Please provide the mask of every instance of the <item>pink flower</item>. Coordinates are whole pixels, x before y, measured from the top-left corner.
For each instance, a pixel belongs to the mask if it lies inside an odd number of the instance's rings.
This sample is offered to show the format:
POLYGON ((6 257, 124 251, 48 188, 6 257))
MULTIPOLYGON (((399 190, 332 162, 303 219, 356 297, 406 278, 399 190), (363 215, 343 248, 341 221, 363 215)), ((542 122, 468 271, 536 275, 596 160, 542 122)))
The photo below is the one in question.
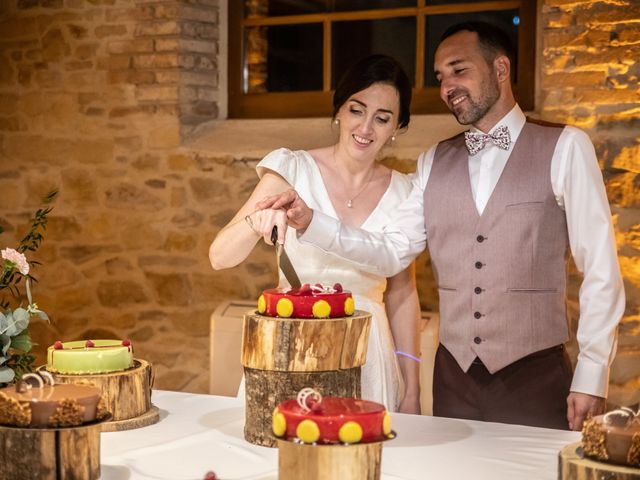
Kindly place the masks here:
POLYGON ((24 254, 20 253, 14 249, 6 248, 0 252, 2 257, 9 262, 11 262, 13 266, 17 267, 22 275, 28 275, 30 267, 24 254))

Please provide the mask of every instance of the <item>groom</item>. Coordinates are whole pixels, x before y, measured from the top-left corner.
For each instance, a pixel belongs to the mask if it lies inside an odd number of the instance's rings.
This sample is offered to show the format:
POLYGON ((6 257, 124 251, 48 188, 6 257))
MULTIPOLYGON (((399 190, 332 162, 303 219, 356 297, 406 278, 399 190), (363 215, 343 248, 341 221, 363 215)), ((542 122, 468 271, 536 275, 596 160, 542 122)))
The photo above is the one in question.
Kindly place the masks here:
POLYGON ((440 343, 436 356, 433 391, 434 415, 565 429, 579 430, 586 415, 602 413, 608 388, 609 367, 615 353, 616 328, 624 310, 624 292, 617 259, 610 212, 594 149, 587 135, 575 128, 541 124, 527 119, 514 99, 511 83, 512 53, 507 35, 482 21, 455 25, 444 34, 435 54, 435 71, 442 98, 460 124, 472 126, 469 131, 439 143, 420 156, 410 197, 400 206, 393 222, 377 235, 342 225, 337 220, 309 209, 293 191, 263 200, 258 208, 286 208, 290 226, 298 230, 299 239, 361 264, 363 269, 390 276, 404 269, 428 244, 440 295, 440 343), (577 337, 580 351, 574 373, 563 345, 569 339, 566 318, 566 260, 569 249, 584 278, 580 293, 580 316, 577 337))

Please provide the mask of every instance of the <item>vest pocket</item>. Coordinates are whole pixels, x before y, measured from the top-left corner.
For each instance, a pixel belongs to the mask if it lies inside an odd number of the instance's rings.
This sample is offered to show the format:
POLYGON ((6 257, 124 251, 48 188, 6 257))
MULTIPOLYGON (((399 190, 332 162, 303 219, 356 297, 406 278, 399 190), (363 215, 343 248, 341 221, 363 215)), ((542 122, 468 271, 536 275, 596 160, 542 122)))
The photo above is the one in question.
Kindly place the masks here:
POLYGON ((539 208, 544 206, 544 201, 528 201, 526 202, 514 203, 506 205, 505 209, 511 209, 532 208, 539 208))
POLYGON ((458 289, 450 287, 442 286, 438 286, 438 290, 450 292, 456 292, 457 290, 458 289))
POLYGON ((559 289, 555 288, 508 288, 507 291, 509 293, 523 293, 530 294, 551 293, 557 293, 559 289))

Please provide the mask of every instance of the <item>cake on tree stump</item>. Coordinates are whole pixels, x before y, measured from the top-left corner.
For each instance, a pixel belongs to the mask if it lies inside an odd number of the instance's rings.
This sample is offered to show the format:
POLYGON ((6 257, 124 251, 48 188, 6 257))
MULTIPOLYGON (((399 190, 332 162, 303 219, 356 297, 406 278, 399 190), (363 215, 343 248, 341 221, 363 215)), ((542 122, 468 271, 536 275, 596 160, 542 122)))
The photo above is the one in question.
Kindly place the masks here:
POLYGON ((279 458, 279 480, 322 480, 330 478, 339 478, 343 480, 376 480, 380 478, 380 466, 382 451, 382 441, 396 437, 391 428, 391 417, 383 405, 370 401, 340 397, 322 397, 318 391, 310 388, 305 388, 299 392, 296 399, 283 402, 274 410, 272 419, 273 433, 278 438, 279 458))
POLYGON ((52 373, 58 383, 75 384, 81 382, 89 382, 97 387, 103 394, 106 406, 112 415, 112 420, 103 424, 103 431, 125 430, 153 424, 159 420, 159 410, 151 404, 151 390, 153 383, 153 372, 150 364, 144 360, 134 359, 132 343, 128 340, 119 340, 103 339, 101 340, 85 340, 65 342, 57 341, 47 349, 47 364, 40 369, 52 373))
POLYGON ((337 283, 331 287, 320 284, 311 285, 306 283, 299 288, 286 289, 278 288, 265 290, 258 300, 258 312, 266 316, 288 318, 334 318, 354 315, 355 307, 351 292, 343 290, 341 284, 337 283))

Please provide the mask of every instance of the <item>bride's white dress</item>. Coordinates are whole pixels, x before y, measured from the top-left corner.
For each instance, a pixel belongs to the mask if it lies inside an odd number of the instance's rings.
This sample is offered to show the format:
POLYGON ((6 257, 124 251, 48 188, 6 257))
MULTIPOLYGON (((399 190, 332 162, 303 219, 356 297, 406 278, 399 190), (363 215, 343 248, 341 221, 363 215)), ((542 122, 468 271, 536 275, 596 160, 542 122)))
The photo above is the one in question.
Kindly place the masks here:
MULTIPOLYGON (((404 393, 404 385, 394 351, 394 344, 382 296, 386 287, 386 278, 359 270, 355 264, 324 252, 318 248, 298 242, 294 229, 288 229, 285 241, 285 248, 302 283, 320 283, 332 285, 338 282, 353 293, 356 308, 372 313, 372 326, 368 346, 366 363, 362 369, 362 397, 382 403, 391 411, 396 411, 404 393)), ((307 151, 292 151, 282 148, 269 153, 257 166, 258 173, 261 177, 266 169, 277 172, 294 188, 309 207, 336 218, 336 214, 319 169, 313 157, 307 151)), ((394 210, 408 195, 411 189, 410 177, 393 170, 392 179, 389 186, 376 207, 361 227, 370 231, 380 231, 389 222, 394 210)), ((279 286, 289 286, 280 272, 279 286)))

